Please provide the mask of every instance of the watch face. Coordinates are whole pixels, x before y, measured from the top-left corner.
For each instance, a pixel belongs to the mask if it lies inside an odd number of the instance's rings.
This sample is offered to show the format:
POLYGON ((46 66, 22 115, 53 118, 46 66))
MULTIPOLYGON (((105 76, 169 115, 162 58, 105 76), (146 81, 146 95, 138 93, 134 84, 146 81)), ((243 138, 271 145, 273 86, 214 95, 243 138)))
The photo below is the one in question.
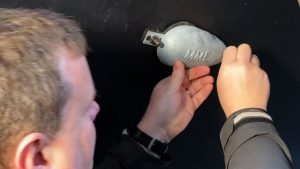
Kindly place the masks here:
POLYGON ((155 140, 153 140, 153 142, 152 140, 150 144, 152 145, 149 145, 149 149, 154 152, 160 155, 165 154, 168 148, 168 145, 160 142, 161 141, 155 140))

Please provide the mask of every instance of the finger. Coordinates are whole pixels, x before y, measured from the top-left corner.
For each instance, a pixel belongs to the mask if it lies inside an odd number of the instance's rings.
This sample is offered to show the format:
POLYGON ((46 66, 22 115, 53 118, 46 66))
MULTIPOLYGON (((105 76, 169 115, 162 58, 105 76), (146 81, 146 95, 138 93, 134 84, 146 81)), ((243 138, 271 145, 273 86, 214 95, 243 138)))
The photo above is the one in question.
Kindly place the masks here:
POLYGON ((184 79, 182 86, 184 88, 188 88, 190 86, 191 82, 188 78, 189 77, 185 76, 184 79))
POLYGON ((174 90, 178 90, 181 86, 183 83, 185 76, 185 71, 183 63, 177 60, 174 65, 173 67, 173 71, 171 77, 171 88, 172 86, 174 90))
POLYGON ((196 80, 194 80, 188 88, 188 91, 192 94, 190 95, 194 95, 195 94, 205 86, 208 84, 212 84, 214 81, 214 80, 212 76, 207 76, 200 78, 196 80))
POLYGON ((193 102, 196 109, 205 101, 210 94, 213 88, 213 85, 211 84, 207 84, 192 97, 193 102))
POLYGON ((256 56, 258 55, 253 54, 251 59, 251 63, 259 67, 260 67, 260 61, 258 57, 256 56))
POLYGON ((223 53, 222 64, 225 63, 225 64, 227 63, 231 63, 236 61, 237 53, 237 48, 234 46, 230 46, 226 48, 223 53))
POLYGON ((209 74, 210 72, 210 68, 208 66, 200 65, 202 66, 198 66, 187 70, 186 72, 188 80, 193 80, 197 78, 202 77, 209 74))
POLYGON ((251 58, 252 56, 252 52, 251 47, 247 44, 242 44, 238 47, 237 54, 237 61, 240 62, 238 61, 245 63, 250 63, 251 58))
POLYGON ((202 65, 200 66, 199 66, 186 70, 186 75, 183 82, 183 87, 186 88, 189 86, 190 86, 191 81, 198 78, 202 77, 209 74, 210 72, 210 68, 208 66, 204 66, 202 65))

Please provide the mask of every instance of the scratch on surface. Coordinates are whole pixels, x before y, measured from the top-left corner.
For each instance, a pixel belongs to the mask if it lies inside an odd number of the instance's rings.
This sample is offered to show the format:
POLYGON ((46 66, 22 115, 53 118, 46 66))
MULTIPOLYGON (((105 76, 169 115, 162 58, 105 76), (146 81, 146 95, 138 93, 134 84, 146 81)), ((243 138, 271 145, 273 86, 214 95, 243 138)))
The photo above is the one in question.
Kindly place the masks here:
POLYGON ((300 0, 298 0, 299 8, 300 6, 300 0))

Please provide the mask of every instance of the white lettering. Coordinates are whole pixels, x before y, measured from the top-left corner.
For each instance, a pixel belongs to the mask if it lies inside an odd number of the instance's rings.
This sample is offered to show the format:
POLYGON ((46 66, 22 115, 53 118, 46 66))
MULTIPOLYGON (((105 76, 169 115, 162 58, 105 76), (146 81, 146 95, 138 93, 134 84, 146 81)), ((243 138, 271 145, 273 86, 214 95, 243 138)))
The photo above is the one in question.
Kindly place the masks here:
POLYGON ((197 50, 193 50, 189 49, 186 54, 184 58, 195 61, 205 61, 207 60, 209 56, 209 52, 206 51, 202 52, 201 52, 197 50))

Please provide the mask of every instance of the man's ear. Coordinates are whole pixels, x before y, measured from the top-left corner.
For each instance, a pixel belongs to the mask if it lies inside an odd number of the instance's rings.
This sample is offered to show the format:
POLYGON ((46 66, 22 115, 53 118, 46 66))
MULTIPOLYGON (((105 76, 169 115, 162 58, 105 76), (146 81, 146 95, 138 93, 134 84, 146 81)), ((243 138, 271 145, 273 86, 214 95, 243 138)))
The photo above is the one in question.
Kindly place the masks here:
POLYGON ((46 169, 50 168, 49 164, 48 163, 48 159, 46 159, 47 155, 44 153, 46 153, 45 149, 49 142, 49 137, 41 133, 31 133, 27 135, 19 142, 17 146, 16 151, 14 158, 14 166, 18 169, 46 169))

